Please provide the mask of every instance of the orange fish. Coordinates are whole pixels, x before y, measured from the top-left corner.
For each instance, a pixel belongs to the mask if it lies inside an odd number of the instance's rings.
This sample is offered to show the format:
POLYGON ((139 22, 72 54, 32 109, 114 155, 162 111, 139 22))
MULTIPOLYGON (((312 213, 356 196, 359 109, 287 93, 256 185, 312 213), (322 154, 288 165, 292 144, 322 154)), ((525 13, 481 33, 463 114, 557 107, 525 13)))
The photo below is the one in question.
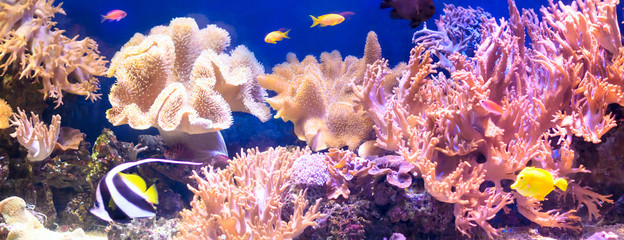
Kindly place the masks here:
POLYGON ((479 101, 482 107, 491 113, 497 115, 501 115, 504 111, 502 107, 498 104, 495 102, 488 99, 483 99, 479 101))
POLYGON ((282 29, 268 33, 265 37, 264 41, 267 43, 277 44, 275 43, 278 41, 280 41, 284 39, 284 38, 288 38, 289 40, 288 34, 290 31, 290 29, 283 32, 282 33, 283 29, 282 29))
POLYGON ((127 14, 125 11, 121 10, 113 10, 104 15, 102 15, 102 18, 101 23, 102 23, 107 20, 112 21, 119 21, 128 15, 127 14))
POLYGON ((313 27, 319 24, 320 24, 321 27, 330 26, 334 26, 341 23, 346 19, 344 18, 355 14, 352 12, 342 12, 344 13, 334 14, 336 13, 327 14, 320 16, 317 18, 311 15, 309 16, 311 17, 313 21, 313 25, 309 27, 313 27))

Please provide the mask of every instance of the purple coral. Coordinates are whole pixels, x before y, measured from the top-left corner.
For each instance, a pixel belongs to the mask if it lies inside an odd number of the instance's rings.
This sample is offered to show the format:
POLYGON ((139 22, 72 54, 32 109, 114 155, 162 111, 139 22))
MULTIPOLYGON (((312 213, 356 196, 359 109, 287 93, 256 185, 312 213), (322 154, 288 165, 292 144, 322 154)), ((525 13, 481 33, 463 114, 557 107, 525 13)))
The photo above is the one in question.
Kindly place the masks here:
POLYGON ((310 154, 308 155, 304 155, 300 157, 295 160, 292 166, 292 172, 291 179, 295 185, 306 188, 309 187, 320 187, 325 186, 327 182, 330 178, 330 174, 327 166, 323 161, 326 156, 321 154, 310 154))

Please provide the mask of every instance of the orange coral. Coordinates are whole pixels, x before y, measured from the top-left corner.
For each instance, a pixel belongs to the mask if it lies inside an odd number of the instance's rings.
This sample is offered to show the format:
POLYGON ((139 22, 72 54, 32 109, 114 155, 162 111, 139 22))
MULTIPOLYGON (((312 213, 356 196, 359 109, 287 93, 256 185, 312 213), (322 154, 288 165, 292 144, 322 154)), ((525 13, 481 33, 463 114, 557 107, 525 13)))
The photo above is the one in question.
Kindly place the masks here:
POLYGON ((60 149, 64 151, 69 150, 75 150, 79 149, 79 144, 83 141, 84 137, 84 134, 79 131, 81 130, 71 128, 69 127, 61 127, 59 133, 58 139, 55 145, 55 149, 60 149))
POLYGON ((0 129, 5 129, 9 127, 9 118, 12 116, 13 112, 11 107, 5 100, 1 99, 0 100, 0 129))
POLYGON ((267 99, 272 108, 278 111, 274 118, 281 118, 285 121, 293 121, 295 128, 295 133, 300 140, 305 140, 312 150, 317 151, 332 147, 339 147, 348 146, 351 150, 368 138, 372 127, 372 123, 361 109, 354 110, 357 106, 356 99, 350 86, 352 81, 361 82, 367 65, 381 58, 381 50, 375 33, 370 31, 367 38, 364 57, 360 60, 350 55, 343 60, 339 52, 335 51, 329 53, 325 52, 320 55, 320 64, 313 56, 308 55, 300 62, 292 52, 287 57, 287 62, 278 65, 273 68, 273 73, 269 75, 263 75, 258 78, 259 83, 262 87, 278 92, 277 96, 267 99))
POLYGON ((285 190, 289 187, 291 174, 289 170, 296 159, 305 154, 311 154, 309 149, 302 150, 298 149, 288 150, 282 147, 272 148, 260 153, 257 149, 251 149, 234 158, 224 170, 203 169, 202 176, 194 171, 193 177, 198 183, 198 188, 188 187, 195 195, 191 205, 193 209, 181 211, 180 232, 176 239, 289 239, 298 236, 309 226, 316 226, 314 220, 324 215, 318 213, 319 201, 305 211, 308 204, 303 191, 293 195, 294 212, 286 221, 282 220, 282 208, 284 204, 285 190))
POLYGON ((20 78, 32 78, 43 85, 44 99, 55 98, 58 106, 62 104, 63 91, 84 96, 91 101, 98 100, 101 94, 96 93, 99 88, 99 81, 94 77, 104 75, 106 61, 99 54, 96 41, 88 38, 78 41, 76 37, 71 39, 61 34, 65 31, 51 28, 57 24, 50 19, 57 13, 66 14, 59 6, 53 6, 53 1, 43 0, 17 0, 0 2, 0 59, 6 59, 0 66, 5 73, 11 66, 19 66, 20 78))

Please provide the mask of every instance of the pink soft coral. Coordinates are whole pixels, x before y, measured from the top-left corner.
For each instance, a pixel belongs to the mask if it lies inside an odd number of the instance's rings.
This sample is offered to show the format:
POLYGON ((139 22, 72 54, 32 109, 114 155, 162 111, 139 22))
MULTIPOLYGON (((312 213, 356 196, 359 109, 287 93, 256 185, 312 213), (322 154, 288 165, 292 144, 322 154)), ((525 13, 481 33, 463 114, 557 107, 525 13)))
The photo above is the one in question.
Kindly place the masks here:
MULTIPOLYGON (((439 201, 455 204, 456 228, 466 235, 477 224, 493 239, 499 232, 488 223, 497 213, 516 200, 520 214, 543 226, 578 229, 579 218, 575 214, 575 210, 561 211, 556 209, 543 211, 541 203, 515 193, 505 191, 502 182, 515 180, 515 174, 529 164, 549 170, 559 177, 570 178, 575 173, 589 172, 582 166, 576 166, 570 144, 572 134, 591 142, 600 142, 600 137, 615 125, 613 117, 606 115, 606 106, 611 103, 624 105, 622 71, 617 68, 622 63, 621 44, 615 13, 616 1, 602 1, 586 0, 567 5, 550 3, 549 8, 542 8, 543 20, 539 22, 535 13, 526 10, 520 15, 513 1, 509 1, 511 19, 498 22, 490 18, 484 21, 481 43, 472 58, 455 53, 446 55, 455 70, 449 78, 442 74, 436 76, 429 53, 419 46, 414 48, 408 65, 392 95, 387 95, 381 84, 386 73, 385 61, 379 61, 370 67, 362 86, 353 87, 363 107, 375 123, 377 146, 397 152, 413 164, 424 181, 427 191, 439 201), (491 114, 481 103, 485 99, 501 105, 504 110, 500 115, 491 114), (531 40, 530 47, 525 46, 525 31, 531 40), (482 187, 485 182, 493 183, 492 187, 482 187)), ((608 197, 593 192, 572 181, 568 191, 562 194, 573 196, 580 206, 586 205, 592 218, 598 216, 598 207, 604 202, 612 202, 608 197)))

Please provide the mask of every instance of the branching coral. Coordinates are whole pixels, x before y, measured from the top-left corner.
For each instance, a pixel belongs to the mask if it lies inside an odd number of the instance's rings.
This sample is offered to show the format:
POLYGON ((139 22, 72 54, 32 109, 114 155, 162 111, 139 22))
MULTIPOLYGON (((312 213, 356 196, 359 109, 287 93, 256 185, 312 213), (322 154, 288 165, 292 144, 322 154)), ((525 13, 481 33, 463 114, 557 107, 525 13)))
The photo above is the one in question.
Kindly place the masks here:
MULTIPOLYGON (((570 143, 572 134, 594 143, 600 142, 600 137, 615 125, 613 117, 605 113, 607 105, 613 103, 624 105, 622 101, 624 86, 621 67, 623 54, 615 12, 617 1, 576 1, 569 6, 550 2, 550 6, 541 10, 544 16, 541 23, 532 11, 524 10, 521 15, 512 0, 509 0, 510 21, 488 19, 484 22, 481 42, 473 58, 453 52, 445 54, 455 70, 449 78, 442 74, 434 75, 432 60, 421 45, 413 49, 408 66, 392 95, 386 95, 381 83, 387 72, 386 61, 380 61, 369 67, 363 84, 353 86, 362 104, 375 124, 378 146, 398 153, 411 162, 424 180, 427 191, 438 200, 454 204, 457 229, 467 235, 474 226, 480 226, 493 239, 499 232, 488 223, 497 213, 515 200, 520 213, 529 219, 543 226, 578 229, 579 218, 575 214, 576 210, 562 211, 555 208, 544 212, 539 201, 504 190, 502 181, 515 181, 515 174, 529 164, 546 169, 559 177, 570 178, 575 174, 589 171, 575 163, 570 143), (504 109, 501 114, 491 113, 483 101, 493 101, 504 109), (530 44, 525 44, 525 31, 530 39, 530 44)), ((612 202, 608 197, 593 192, 572 181, 568 191, 561 194, 572 196, 579 206, 586 205, 591 218, 598 216, 598 207, 605 202, 612 202)))
POLYGON ((39 121, 39 116, 31 112, 32 119, 29 120, 25 112, 18 108, 18 112, 14 113, 10 121, 12 126, 16 127, 15 132, 11 134, 11 137, 16 138, 21 145, 28 149, 27 159, 31 161, 41 161, 48 157, 52 152, 56 144, 60 129, 61 118, 60 115, 53 115, 50 126, 46 127, 43 122, 39 121))
POLYGON ((88 38, 78 41, 77 36, 71 39, 63 35, 64 31, 57 29, 51 29, 57 24, 50 19, 57 13, 66 14, 59 6, 53 6, 53 1, 43 0, 18 0, 0 2, 0 67, 5 72, 14 66, 19 66, 20 78, 31 78, 43 85, 44 99, 51 98, 56 98, 57 107, 62 104, 63 91, 84 96, 91 101, 98 100, 101 95, 95 92, 99 89, 99 81, 94 77, 104 75, 106 61, 99 54, 96 41, 88 38))
POLYGON ((445 4, 444 13, 440 18, 436 20, 437 31, 427 29, 426 24, 424 29, 417 31, 413 37, 413 42, 423 46, 439 58, 438 65, 450 71, 455 71, 454 67, 449 61, 446 56, 454 52, 458 52, 470 56, 474 56, 474 52, 478 46, 481 39, 481 29, 483 21, 491 18, 490 14, 479 8, 475 9, 469 8, 457 7, 451 4, 445 4))
MULTIPOLYGON (((295 128, 295 133, 300 140, 305 140, 312 150, 317 151, 332 147, 340 147, 347 146, 351 149, 355 148, 368 137, 372 127, 372 123, 361 109, 354 110, 358 105, 354 94, 349 85, 352 81, 361 82, 367 65, 381 58, 381 50, 375 32, 370 32, 366 40, 365 53, 361 60, 349 55, 343 60, 338 51, 321 53, 320 64, 314 56, 308 55, 300 62, 292 52, 287 57, 287 62, 278 65, 273 68, 273 74, 258 77, 259 84, 263 87, 278 92, 277 96, 267 99, 272 108, 278 111, 274 118, 281 118, 285 121, 293 121, 295 128)), ((394 85, 394 79, 390 75, 383 84, 387 85, 394 85)))
POLYGON ((268 149, 264 152, 260 152, 256 149, 251 149, 235 158, 230 163, 225 169, 217 171, 210 169, 204 168, 201 177, 196 171, 192 177, 198 182, 198 188, 188 187, 196 195, 191 203, 192 209, 181 212, 182 220, 178 239, 284 239, 296 237, 308 226, 316 226, 315 220, 323 215, 318 212, 319 202, 304 211, 309 204, 305 198, 305 192, 301 191, 293 197, 294 211, 289 219, 282 219, 283 195, 291 183, 291 173, 290 169, 295 159, 305 154, 310 154, 310 150, 303 150, 297 149, 289 150, 285 148, 268 149))

